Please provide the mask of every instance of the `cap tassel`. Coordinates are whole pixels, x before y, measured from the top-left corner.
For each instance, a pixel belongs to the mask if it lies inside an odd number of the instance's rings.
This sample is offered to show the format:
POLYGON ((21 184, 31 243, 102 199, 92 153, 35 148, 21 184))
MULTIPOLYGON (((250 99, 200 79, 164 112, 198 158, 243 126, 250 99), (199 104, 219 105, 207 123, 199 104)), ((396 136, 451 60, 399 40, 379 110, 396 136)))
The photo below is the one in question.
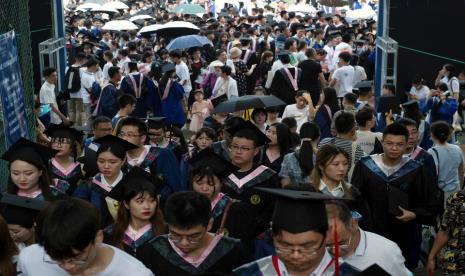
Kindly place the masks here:
POLYGON ((335 267, 335 276, 339 276, 339 246, 338 241, 337 226, 336 217, 334 217, 334 222, 333 226, 334 230, 334 247, 335 253, 334 251, 335 267))

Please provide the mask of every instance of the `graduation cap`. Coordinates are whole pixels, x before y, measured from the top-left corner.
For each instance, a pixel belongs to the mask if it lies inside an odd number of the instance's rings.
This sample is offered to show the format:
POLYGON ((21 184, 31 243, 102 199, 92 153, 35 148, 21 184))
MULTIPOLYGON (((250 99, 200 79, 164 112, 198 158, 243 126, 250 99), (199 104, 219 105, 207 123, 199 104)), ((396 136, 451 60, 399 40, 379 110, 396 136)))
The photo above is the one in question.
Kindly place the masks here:
POLYGON ((368 267, 364 270, 358 273, 357 275, 360 276, 370 276, 374 275, 381 276, 389 276, 391 275, 377 264, 376 263, 368 267))
POLYGON ((49 203, 47 201, 24 197, 19 196, 6 193, 2 193, 0 196, 0 214, 4 217, 8 224, 16 224, 28 229, 32 227, 37 216, 49 203))
POLYGON ((341 35, 341 31, 338 29, 331 29, 333 30, 328 30, 327 33, 329 36, 339 36, 341 35))
POLYGON ((377 112, 383 114, 388 113, 391 109, 393 114, 400 114, 401 112, 400 105, 400 101, 398 97, 396 96, 380 96, 378 102, 377 112))
POLYGON ((247 132, 254 141, 256 147, 260 147, 272 141, 259 129, 252 122, 248 121, 245 122, 237 126, 229 128, 227 131, 234 137, 237 133, 242 132, 247 132))
POLYGON ((213 106, 214 107, 218 106, 221 103, 228 100, 228 98, 226 94, 221 94, 223 95, 213 98, 210 99, 210 100, 213 106))
POLYGON ((254 188, 257 190, 273 195, 277 197, 276 203, 272 219, 273 226, 294 234, 319 229, 323 229, 328 227, 328 220, 325 201, 334 200, 342 200, 338 198, 320 193, 315 192, 314 187, 300 187, 295 186, 284 189, 268 188, 254 188))
POLYGON ((206 148, 198 153, 194 157, 189 160, 189 162, 192 166, 192 170, 200 170, 203 172, 210 172, 217 176, 219 179, 223 179, 239 169, 239 168, 233 165, 217 154, 210 148, 206 148))
POLYGON ((328 20, 332 19, 334 15, 330 13, 326 13, 325 15, 324 13, 324 17, 327 21, 328 20))
POLYGON ((166 117, 152 117, 150 118, 145 118, 145 121, 148 127, 148 129, 166 129, 167 125, 166 124, 166 117))
POLYGON ((250 43, 251 43, 252 39, 250 36, 244 36, 240 38, 240 42, 242 45, 246 45, 250 43))
POLYGON ((48 136, 52 138, 67 138, 73 140, 78 140, 79 137, 83 135, 82 131, 79 131, 74 128, 69 127, 62 124, 50 124, 50 125, 44 133, 48 136))
POLYGON ((20 138, 17 142, 10 147, 2 156, 2 159, 7 161, 12 162, 16 160, 21 160, 30 163, 34 164, 39 162, 43 165, 47 164, 50 159, 57 151, 51 149, 45 146, 33 142, 24 138, 20 138))
POLYGON ((162 72, 165 73, 169 72, 170 71, 174 71, 175 69, 175 64, 170 62, 162 66, 162 72))
POLYGON ((416 100, 409 100, 409 101, 402 103, 401 106, 405 108, 409 108, 414 106, 417 105, 418 107, 418 101, 416 100))
POLYGON ((146 189, 152 186, 154 187, 156 192, 159 193, 159 189, 162 185, 162 182, 151 174, 147 172, 143 169, 139 167, 135 166, 128 172, 116 186, 109 192, 108 197, 112 198, 118 201, 123 201, 125 194, 131 193, 131 191, 138 191, 146 189))
POLYGON ((113 135, 107 135, 100 138, 94 140, 93 142, 100 145, 100 147, 105 146, 105 147, 114 148, 119 148, 125 151, 133 150, 134 149, 138 148, 138 146, 131 143, 125 140, 113 135))
POLYGON ((366 24, 369 25, 376 23, 376 21, 372 19, 370 19, 366 21, 366 24))
POLYGON ((358 90, 361 91, 367 91, 371 90, 374 84, 373 81, 369 81, 370 80, 366 81, 361 81, 356 84, 355 84, 353 88, 358 90))
POLYGON ((251 25, 245 22, 244 22, 239 25, 237 26, 242 29, 243 28, 249 29, 251 26, 251 25))

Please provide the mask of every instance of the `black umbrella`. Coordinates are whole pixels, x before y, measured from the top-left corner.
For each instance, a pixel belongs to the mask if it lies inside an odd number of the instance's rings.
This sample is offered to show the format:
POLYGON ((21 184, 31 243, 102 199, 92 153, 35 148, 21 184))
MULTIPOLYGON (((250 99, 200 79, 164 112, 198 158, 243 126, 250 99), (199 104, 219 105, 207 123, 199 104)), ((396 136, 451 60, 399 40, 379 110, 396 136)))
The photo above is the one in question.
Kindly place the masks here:
POLYGON ((340 7, 344 6, 349 5, 349 1, 347 0, 319 0, 319 2, 322 6, 323 5, 331 7, 340 7))
POLYGON ((222 102, 214 108, 214 113, 227 113, 254 108, 260 108, 276 106, 285 105, 286 103, 274 96, 265 96, 247 95, 236 98, 222 102))

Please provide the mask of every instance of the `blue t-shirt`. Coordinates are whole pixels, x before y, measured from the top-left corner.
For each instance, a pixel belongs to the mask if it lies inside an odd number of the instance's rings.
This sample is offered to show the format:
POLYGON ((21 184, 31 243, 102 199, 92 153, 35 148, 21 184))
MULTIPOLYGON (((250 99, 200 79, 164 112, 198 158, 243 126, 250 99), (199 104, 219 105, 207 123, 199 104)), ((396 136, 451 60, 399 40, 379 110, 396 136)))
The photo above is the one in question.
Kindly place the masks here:
POLYGON ((435 162, 438 169, 438 187, 445 192, 449 192, 454 191, 459 189, 460 185, 460 177, 458 173, 458 168, 464 161, 462 150, 456 145, 451 144, 447 143, 446 145, 435 145, 427 151, 433 156, 435 162), (435 149, 437 152, 436 154, 435 149))

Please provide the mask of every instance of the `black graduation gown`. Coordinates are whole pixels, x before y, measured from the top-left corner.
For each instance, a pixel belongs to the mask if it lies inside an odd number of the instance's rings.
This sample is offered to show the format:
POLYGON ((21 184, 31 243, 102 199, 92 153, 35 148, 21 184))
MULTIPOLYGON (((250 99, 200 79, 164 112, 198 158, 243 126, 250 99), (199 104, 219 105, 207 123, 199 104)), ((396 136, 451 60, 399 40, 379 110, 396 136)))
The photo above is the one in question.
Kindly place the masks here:
MULTIPOLYGON (((286 105, 295 104, 295 96, 297 91, 295 91, 286 73, 281 69, 277 70, 273 78, 270 88, 270 93, 284 101, 286 105)), ((293 78, 295 74, 296 67, 292 67, 288 69, 293 78)), ((300 75, 301 75, 300 69, 296 69, 299 70, 297 84, 299 84, 300 75)))
POLYGON ((354 186, 358 188, 363 198, 367 201, 373 224, 373 232, 381 235, 397 243, 401 249, 408 262, 409 251, 418 246, 417 241, 419 233, 421 242, 421 232, 417 233, 419 224, 433 225, 440 206, 440 191, 432 182, 425 168, 415 161, 410 160, 388 178, 376 164, 370 155, 361 159, 355 166, 351 182, 354 186), (409 195, 409 205, 408 210, 414 212, 417 217, 406 223, 402 222, 389 212, 388 205, 388 192, 389 186, 395 187, 409 195))
POLYGON ((255 187, 274 188, 279 188, 279 182, 275 171, 265 166, 254 165, 250 171, 246 172, 236 172, 227 177, 224 181, 222 188, 222 192, 226 194, 231 198, 239 200, 247 205, 248 207, 246 211, 248 215, 254 219, 253 223, 250 227, 254 229, 253 236, 256 236, 263 232, 270 227, 270 223, 274 206, 274 198, 270 195, 254 189, 255 187))
MULTIPOLYGON (((259 75, 258 68, 255 68, 255 69, 251 75, 246 77, 247 94, 252 96, 255 86, 257 78, 258 80, 259 75)), ((249 71, 252 66, 252 65, 257 64, 258 66, 258 60, 256 54, 250 50, 249 49, 249 54, 247 60, 243 60, 245 56, 247 51, 243 49, 242 51, 241 58, 247 66, 248 67, 249 71)))
POLYGON ((202 263, 197 268, 185 260, 172 248, 166 235, 155 238, 141 247, 138 253, 138 257, 144 264, 148 268, 156 275, 169 275, 173 276, 194 275, 202 275, 209 274, 214 275, 223 274, 229 274, 235 268, 247 263, 251 260, 251 256, 244 248, 240 241, 226 237, 222 237, 221 239, 202 263))

